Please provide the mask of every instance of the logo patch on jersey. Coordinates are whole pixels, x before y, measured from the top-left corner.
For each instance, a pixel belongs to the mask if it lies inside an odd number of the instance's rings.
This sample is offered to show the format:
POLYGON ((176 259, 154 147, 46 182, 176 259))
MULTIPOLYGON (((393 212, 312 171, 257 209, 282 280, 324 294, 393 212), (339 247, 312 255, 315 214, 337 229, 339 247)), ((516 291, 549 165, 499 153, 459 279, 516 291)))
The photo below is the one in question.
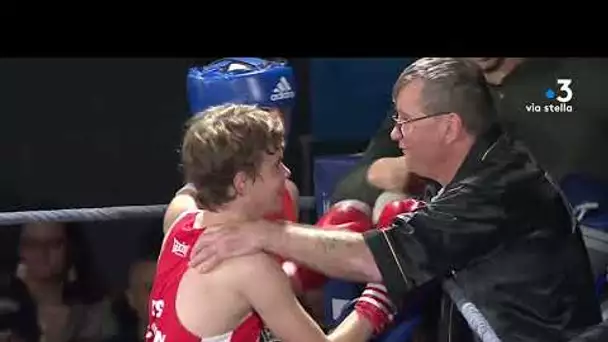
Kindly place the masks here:
POLYGON ((173 240, 172 253, 181 257, 186 257, 190 246, 177 240, 175 237, 173 240))
POLYGON ((266 327, 264 327, 261 332, 260 335, 259 342, 281 342, 278 338, 274 336, 270 330, 266 327))

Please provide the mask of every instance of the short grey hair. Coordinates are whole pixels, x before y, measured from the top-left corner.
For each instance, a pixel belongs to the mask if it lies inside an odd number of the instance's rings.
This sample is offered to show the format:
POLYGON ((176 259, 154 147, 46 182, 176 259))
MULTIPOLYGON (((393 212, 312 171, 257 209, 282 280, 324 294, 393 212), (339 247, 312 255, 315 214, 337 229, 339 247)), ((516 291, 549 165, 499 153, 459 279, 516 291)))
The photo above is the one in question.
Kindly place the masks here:
POLYGON ((426 115, 442 112, 454 112, 460 116, 467 131, 474 135, 482 134, 497 121, 496 108, 488 85, 482 70, 477 64, 464 58, 421 58, 412 63, 403 71, 394 85, 392 94, 394 102, 402 89, 415 80, 419 79, 423 81, 422 95, 422 106, 426 115))

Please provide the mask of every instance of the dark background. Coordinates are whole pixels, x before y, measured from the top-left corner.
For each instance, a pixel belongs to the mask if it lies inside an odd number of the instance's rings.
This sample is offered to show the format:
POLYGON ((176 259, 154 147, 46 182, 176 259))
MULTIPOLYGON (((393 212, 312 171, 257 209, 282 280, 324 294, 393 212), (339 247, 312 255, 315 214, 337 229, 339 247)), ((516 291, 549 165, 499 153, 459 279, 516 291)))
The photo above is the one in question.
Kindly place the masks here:
MULTIPOLYGON (((185 78, 187 68, 195 64, 207 64, 211 59, 16 59, 0 61, 0 112, 3 120, 0 126, 2 170, 0 202, 4 211, 34 209, 73 208, 127 205, 166 204, 182 183, 179 165, 179 145, 185 122, 189 116, 186 99, 185 78)), ((129 261, 136 253, 139 238, 145 229, 152 229, 158 220, 130 220, 89 224, 85 225, 100 267, 109 277, 109 285, 122 286, 129 261)), ((306 98, 308 60, 291 60, 298 78, 301 100, 306 98)), ((295 137, 308 129, 306 101, 299 101, 293 132, 295 137)), ((292 147, 285 159, 293 165, 294 177, 299 183, 298 167, 299 157, 292 147)), ((2 226, 5 245, 15 245, 16 230, 2 226)), ((2 260, 11 264, 14 259, 14 248, 3 248, 2 260)))
MULTIPOLYGON (((181 183, 178 151, 184 123, 188 117, 185 87, 185 76, 188 66, 211 61, 203 59, 51 59, 26 60, 0 61, 0 100, 2 152, 2 193, 18 197, 22 205, 35 205, 41 200, 50 200, 64 207, 155 204, 166 203, 181 183)), ((301 99, 306 98, 307 60, 292 60, 298 78, 301 99)), ((296 108, 295 130, 304 132, 309 129, 306 108, 296 108)), ((14 198, 6 198, 2 203, 13 204, 14 198)), ((299 101, 298 106, 306 105, 305 101, 299 101)))

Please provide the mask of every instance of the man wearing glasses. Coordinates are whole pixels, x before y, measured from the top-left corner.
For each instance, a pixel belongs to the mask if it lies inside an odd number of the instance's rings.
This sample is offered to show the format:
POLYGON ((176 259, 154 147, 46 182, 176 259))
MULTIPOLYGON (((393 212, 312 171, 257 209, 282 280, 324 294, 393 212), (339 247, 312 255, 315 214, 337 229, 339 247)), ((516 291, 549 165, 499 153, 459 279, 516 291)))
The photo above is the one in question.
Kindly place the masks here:
MULTIPOLYGON (((469 58, 482 68, 497 106, 501 123, 512 136, 525 144, 540 165, 549 172, 556 181, 561 182, 571 175, 580 174, 601 182, 608 182, 608 159, 597 157, 597 146, 608 145, 608 137, 605 133, 608 122, 606 112, 608 105, 601 91, 608 75, 608 64, 605 59, 575 58, 469 58), (548 87, 567 96, 569 90, 572 94, 568 103, 573 112, 561 112, 544 107, 547 102, 560 102, 547 100, 545 91, 548 87), (565 92, 560 90, 564 83, 557 83, 558 79, 571 79, 565 92), (541 112, 530 111, 531 103, 540 105, 541 112)), ((388 137, 393 125, 392 117, 388 116, 373 138, 360 163, 337 186, 332 198, 334 201, 349 198, 365 200, 372 206, 382 191, 402 192, 412 178, 405 162, 405 158, 388 137)))
MULTIPOLYGON (((599 308, 594 293, 589 261, 582 242, 578 226, 560 192, 546 174, 518 144, 503 133, 498 121, 495 105, 482 72, 477 65, 465 59, 445 58, 423 58, 408 66, 395 83, 393 94, 396 112, 391 138, 405 154, 406 163, 411 171, 438 182, 442 187, 438 194, 414 212, 402 216, 391 227, 362 234, 340 231, 328 231, 301 224, 260 221, 228 225, 202 236, 193 250, 192 265, 204 272, 226 258, 262 250, 295 260, 332 277, 364 282, 384 282, 394 303, 403 304, 413 294, 428 288, 449 277, 464 289, 464 294, 479 309, 502 341, 566 341, 600 320, 599 308)), ((443 296, 437 330, 437 341, 474 341, 472 334, 448 296, 443 296)))

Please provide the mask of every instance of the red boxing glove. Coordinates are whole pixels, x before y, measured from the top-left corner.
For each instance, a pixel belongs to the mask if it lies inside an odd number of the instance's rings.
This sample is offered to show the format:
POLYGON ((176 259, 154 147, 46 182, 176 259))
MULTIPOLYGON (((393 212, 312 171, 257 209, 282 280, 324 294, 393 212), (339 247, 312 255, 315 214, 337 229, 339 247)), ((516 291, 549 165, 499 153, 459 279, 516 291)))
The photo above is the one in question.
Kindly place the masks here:
POLYGON ((379 216, 378 221, 376 225, 377 228, 385 228, 390 226, 397 215, 410 212, 413 212, 418 209, 423 205, 423 202, 412 199, 405 199, 403 200, 395 200, 390 202, 384 206, 379 216))
POLYGON ((344 200, 335 204, 317 221, 316 226, 323 228, 334 229, 343 229, 355 232, 364 232, 372 228, 373 226, 371 215, 371 208, 366 203, 356 200, 344 200))
POLYGON ((393 320, 396 309, 389 298, 386 288, 382 285, 369 283, 361 295, 356 301, 354 309, 359 315, 369 321, 375 334, 382 332, 385 327, 393 320))

